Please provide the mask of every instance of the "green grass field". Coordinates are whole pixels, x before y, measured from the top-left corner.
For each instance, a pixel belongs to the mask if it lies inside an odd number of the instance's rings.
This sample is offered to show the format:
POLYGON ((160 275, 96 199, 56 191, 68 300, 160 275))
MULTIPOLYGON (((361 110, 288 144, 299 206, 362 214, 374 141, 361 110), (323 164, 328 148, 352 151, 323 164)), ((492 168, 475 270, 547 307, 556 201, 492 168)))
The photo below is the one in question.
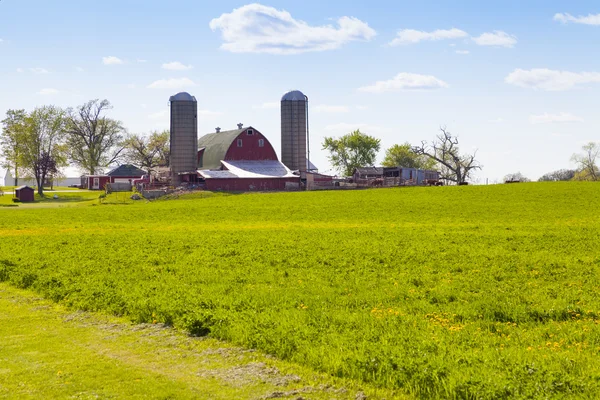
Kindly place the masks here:
POLYGON ((109 205, 38 209, 0 209, 0 279, 20 288, 29 288, 70 308, 124 315, 136 322, 158 322, 263 351, 322 372, 419 397, 485 398, 594 397, 600 390, 600 230, 600 186, 593 183, 534 183, 477 187, 407 188, 377 190, 236 195, 137 203, 122 207, 109 205))

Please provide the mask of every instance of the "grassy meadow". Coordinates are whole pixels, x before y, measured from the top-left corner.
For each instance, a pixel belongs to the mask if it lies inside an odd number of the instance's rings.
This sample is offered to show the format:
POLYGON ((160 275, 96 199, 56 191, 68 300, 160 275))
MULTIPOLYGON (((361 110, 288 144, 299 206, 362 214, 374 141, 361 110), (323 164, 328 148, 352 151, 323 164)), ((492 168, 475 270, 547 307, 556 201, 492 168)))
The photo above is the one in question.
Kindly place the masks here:
POLYGON ((137 202, 121 206, 83 202, 81 207, 25 208, 0 208, 0 279, 20 288, 28 288, 70 308, 115 314, 140 323, 165 323, 199 336, 208 336, 262 351, 318 371, 421 398, 478 398, 595 397, 600 387, 600 185, 570 182, 464 187, 408 188, 348 191, 226 195, 195 195, 170 201, 137 202))

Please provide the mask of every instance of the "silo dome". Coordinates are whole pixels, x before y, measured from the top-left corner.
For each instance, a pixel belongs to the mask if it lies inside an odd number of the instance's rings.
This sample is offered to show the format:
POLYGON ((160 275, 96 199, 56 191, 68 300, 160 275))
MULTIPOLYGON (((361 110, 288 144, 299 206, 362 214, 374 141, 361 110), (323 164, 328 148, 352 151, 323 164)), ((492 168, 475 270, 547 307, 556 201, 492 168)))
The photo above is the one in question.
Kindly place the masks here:
POLYGON ((196 98, 188 93, 186 92, 181 92, 173 96, 171 96, 169 100, 172 102, 173 101, 191 101, 196 102, 196 98))
POLYGON ((295 90, 287 93, 283 96, 281 101, 306 101, 306 97, 301 91, 295 90))

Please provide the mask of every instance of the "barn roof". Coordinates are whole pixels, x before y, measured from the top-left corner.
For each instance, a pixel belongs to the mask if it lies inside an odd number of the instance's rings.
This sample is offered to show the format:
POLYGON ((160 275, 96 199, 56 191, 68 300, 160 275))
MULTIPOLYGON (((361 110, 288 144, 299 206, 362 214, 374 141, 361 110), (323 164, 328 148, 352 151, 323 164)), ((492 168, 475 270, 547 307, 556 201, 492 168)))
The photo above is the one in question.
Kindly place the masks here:
POLYGON ((227 170, 201 170, 197 172, 205 178, 229 179, 234 178, 298 178, 298 176, 293 174, 284 164, 277 160, 262 160, 258 161, 221 161, 222 166, 227 170))
POLYGON ((355 169, 355 173, 357 172, 361 174, 362 175, 366 174, 371 175, 383 175, 384 171, 384 167, 365 167, 361 168, 357 168, 355 169))
POLYGON ((198 148, 200 149, 204 148, 204 153, 202 157, 202 169, 216 169, 221 167, 221 162, 225 157, 227 151, 235 139, 243 132, 251 127, 246 128, 207 134, 201 137, 198 141, 198 148))
POLYGON ((146 174, 146 172, 132 165, 128 164, 124 164, 110 171, 107 175, 113 177, 135 177, 142 176, 146 174))
POLYGON ((34 189, 31 187, 27 185, 25 185, 15 188, 15 191, 19 191, 24 189, 28 189, 33 191, 34 189))

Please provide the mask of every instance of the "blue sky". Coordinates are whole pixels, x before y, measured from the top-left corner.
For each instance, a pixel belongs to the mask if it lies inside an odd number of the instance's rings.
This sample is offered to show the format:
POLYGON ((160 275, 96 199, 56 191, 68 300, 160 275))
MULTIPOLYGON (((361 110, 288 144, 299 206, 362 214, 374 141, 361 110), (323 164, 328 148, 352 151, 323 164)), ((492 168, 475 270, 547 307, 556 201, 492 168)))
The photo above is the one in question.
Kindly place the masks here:
POLYGON ((320 144, 324 136, 338 136, 358 128, 382 140, 383 150, 393 144, 433 139, 442 124, 459 136, 464 152, 476 149, 484 169, 476 175, 479 182, 501 180, 505 174, 520 171, 534 180, 547 171, 570 167, 570 156, 586 142, 600 140, 599 96, 600 86, 600 4, 592 1, 495 1, 371 1, 367 2, 321 1, 251 3, 238 1, 203 2, 197 1, 120 1, 107 0, 100 3, 72 1, 4 0, 0 1, 0 116, 8 109, 54 104, 64 107, 75 106, 90 99, 107 98, 113 103, 112 117, 122 120, 130 132, 141 133, 168 128, 168 97, 184 89, 198 98, 200 134, 211 132, 218 126, 228 130, 240 122, 263 131, 279 152, 280 124, 278 102, 286 91, 299 88, 311 99, 311 158, 322 171, 331 170, 320 144))

